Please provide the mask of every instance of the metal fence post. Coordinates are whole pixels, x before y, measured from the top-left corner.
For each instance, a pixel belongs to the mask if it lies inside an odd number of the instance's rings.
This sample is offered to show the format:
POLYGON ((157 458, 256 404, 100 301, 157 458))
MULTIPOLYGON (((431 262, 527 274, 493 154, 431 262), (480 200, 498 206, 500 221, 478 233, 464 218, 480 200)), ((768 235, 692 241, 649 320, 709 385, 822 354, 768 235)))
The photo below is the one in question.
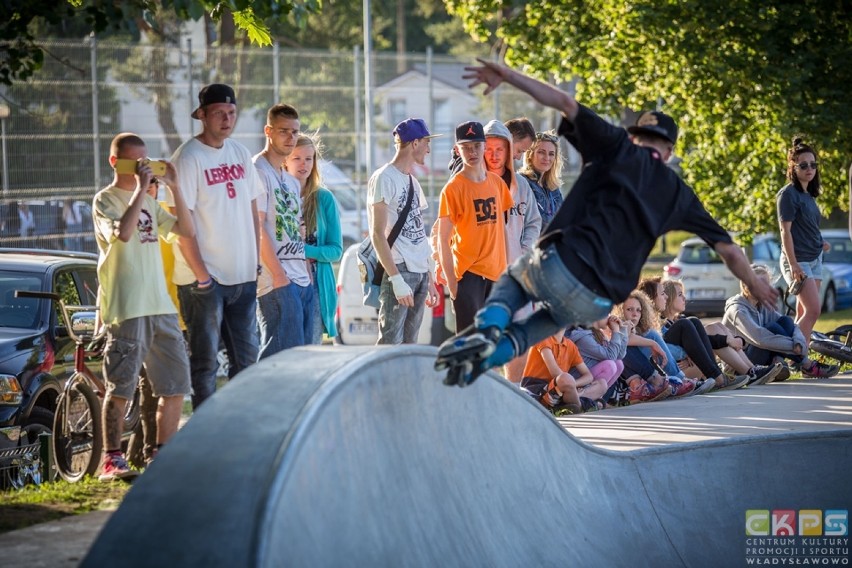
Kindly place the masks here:
POLYGON ((189 125, 189 137, 192 138, 195 134, 194 130, 195 122, 189 114, 194 109, 193 96, 194 98, 193 70, 192 59, 193 61, 192 52, 192 42, 191 38, 187 38, 186 45, 187 43, 187 66, 188 88, 188 95, 189 111, 188 115, 189 125))
MULTIPOLYGON (((356 193, 358 211, 361 211, 363 202, 361 190, 362 186, 362 181, 368 177, 362 175, 362 156, 360 136, 361 128, 361 105, 362 101, 361 96, 360 73, 360 51, 359 46, 353 46, 353 69, 354 95, 353 99, 354 103, 354 129, 353 133, 355 149, 355 182, 358 189, 356 193)), ((359 215, 359 232, 363 232, 365 228, 363 224, 363 216, 359 215)), ((366 199, 366 193, 364 199, 366 199)))
POLYGON ((373 168, 372 136, 373 124, 372 91, 371 87, 372 79, 372 67, 371 60, 372 56, 371 21, 370 0, 363 0, 363 16, 364 32, 363 36, 364 46, 364 73, 365 81, 364 88, 365 98, 364 102, 365 110, 365 134, 366 138, 365 157, 365 166, 367 172, 371 172, 373 168))
MULTIPOLYGON (((428 125, 432 132, 435 133, 435 115, 434 92, 433 59, 433 52, 431 46, 427 46, 426 55, 426 62, 428 89, 429 113, 428 125)), ((429 152, 430 159, 428 180, 429 188, 429 196, 434 198, 435 194, 434 176, 435 166, 435 156, 434 152, 429 152)))
POLYGON ((47 482, 51 482, 55 480, 56 476, 56 470, 52 442, 52 434, 48 432, 42 432, 38 437, 40 445, 39 456, 40 454, 43 480, 47 482))
POLYGON ((280 47, 277 41, 273 43, 273 84, 274 88, 273 97, 273 104, 280 100, 280 47))
POLYGON ((100 172, 99 123, 98 85, 97 80, 97 40, 96 36, 93 32, 90 36, 91 40, 90 49, 91 80, 92 98, 93 159, 94 177, 94 191, 97 192, 100 187, 100 172))

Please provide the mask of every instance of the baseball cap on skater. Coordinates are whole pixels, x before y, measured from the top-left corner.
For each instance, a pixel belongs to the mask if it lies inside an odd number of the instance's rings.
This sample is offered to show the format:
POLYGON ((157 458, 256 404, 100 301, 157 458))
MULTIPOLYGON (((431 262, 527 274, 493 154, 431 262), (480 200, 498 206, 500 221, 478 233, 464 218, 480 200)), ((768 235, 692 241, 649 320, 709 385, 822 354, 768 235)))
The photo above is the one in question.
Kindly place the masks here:
POLYGON ((201 89, 198 96, 199 100, 199 107, 192 112, 191 117, 198 120, 198 111, 203 107, 211 104, 222 103, 228 103, 236 105, 236 98, 233 88, 228 85, 222 84, 210 84, 201 89))
POLYGON ((415 118, 409 118, 396 125, 393 131, 396 143, 405 143, 420 139, 429 138, 429 139, 441 136, 441 134, 431 135, 423 119, 415 118))
POLYGON ((485 142, 485 136, 484 129, 481 123, 473 121, 468 121, 460 124, 456 127, 455 136, 457 143, 470 142, 485 142))
POLYGON ((646 111, 639 115, 635 126, 628 127, 627 131, 631 134, 647 134, 664 138, 673 144, 676 143, 678 135, 678 129, 674 120, 665 113, 657 111, 646 111))

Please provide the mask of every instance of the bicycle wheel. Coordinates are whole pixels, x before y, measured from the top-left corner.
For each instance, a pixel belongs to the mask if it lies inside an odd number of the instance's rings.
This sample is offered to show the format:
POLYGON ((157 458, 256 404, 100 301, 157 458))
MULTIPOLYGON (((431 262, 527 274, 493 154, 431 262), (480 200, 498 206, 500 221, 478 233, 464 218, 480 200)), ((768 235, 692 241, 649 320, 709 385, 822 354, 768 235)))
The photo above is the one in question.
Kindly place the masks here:
POLYGON ((57 470, 60 476, 68 482, 76 482, 86 475, 93 475, 99 467, 103 445, 100 402, 90 387, 84 382, 72 377, 68 386, 59 398, 54 419, 52 441, 57 470))
POLYGON ((810 349, 811 350, 826 356, 837 360, 842 363, 852 363, 852 350, 843 343, 823 336, 819 338, 815 337, 816 331, 811 340, 810 349))

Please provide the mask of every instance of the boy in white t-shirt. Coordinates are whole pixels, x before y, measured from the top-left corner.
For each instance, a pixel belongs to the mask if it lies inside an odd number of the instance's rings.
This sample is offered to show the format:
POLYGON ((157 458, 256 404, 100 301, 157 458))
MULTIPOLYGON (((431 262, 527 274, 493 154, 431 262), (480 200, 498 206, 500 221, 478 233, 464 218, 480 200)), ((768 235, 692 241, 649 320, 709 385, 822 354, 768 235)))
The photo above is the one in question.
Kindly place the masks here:
POLYGON ((194 225, 179 188, 174 165, 167 164, 166 175, 159 177, 171 192, 177 218, 164 210, 147 192, 153 176, 152 170, 144 160, 147 154, 144 142, 134 134, 122 133, 112 141, 109 160, 114 169, 119 159, 136 161, 135 174, 115 173, 113 184, 98 192, 92 202, 96 241, 99 249, 98 275, 99 281, 98 301, 102 318, 107 327, 107 340, 104 359, 104 373, 107 389, 103 404, 104 444, 105 452, 101 480, 109 480, 137 475, 129 467, 120 448, 126 402, 133 397, 143 362, 155 396, 160 397, 157 413, 157 446, 163 445, 177 430, 184 396, 189 393, 190 381, 186 347, 177 317, 177 311, 167 292, 158 238, 162 235, 190 237, 194 236, 194 225))
POLYGON ((300 183, 284 170, 284 162, 294 148, 300 129, 299 114, 293 106, 278 103, 269 109, 265 129, 266 143, 264 149, 252 159, 265 188, 265 193, 258 201, 258 212, 261 229, 260 245, 262 268, 258 281, 258 326, 260 330, 260 360, 285 349, 310 343, 313 333, 313 313, 315 296, 305 257, 305 244, 302 232, 303 226, 301 208, 300 183))
POLYGON ((189 342, 193 393, 192 403, 194 409, 216 391, 217 356, 220 343, 224 343, 229 358, 229 378, 257 361, 258 349, 256 310, 256 280, 260 267, 258 249, 258 231, 256 199, 263 194, 263 188, 248 149, 229 138, 236 124, 237 112, 234 90, 228 85, 210 84, 199 92, 199 106, 191 115, 202 122, 202 132, 179 147, 172 158, 179 175, 180 186, 196 227, 196 237, 180 238, 175 249, 175 267, 173 280, 178 287, 181 314, 186 324, 189 342))
POLYGON ((393 132, 396 152, 392 161, 375 171, 368 182, 368 222, 372 244, 385 271, 381 285, 379 315, 379 344, 416 343, 425 306, 432 307, 439 301, 430 266, 431 249, 420 211, 428 206, 424 193, 412 173, 415 164, 423 165, 426 157, 430 152, 430 139, 436 136, 430 134, 423 119, 409 118, 396 126, 393 132), (396 240, 389 246, 388 238, 407 202, 409 191, 413 191, 410 209, 396 240))

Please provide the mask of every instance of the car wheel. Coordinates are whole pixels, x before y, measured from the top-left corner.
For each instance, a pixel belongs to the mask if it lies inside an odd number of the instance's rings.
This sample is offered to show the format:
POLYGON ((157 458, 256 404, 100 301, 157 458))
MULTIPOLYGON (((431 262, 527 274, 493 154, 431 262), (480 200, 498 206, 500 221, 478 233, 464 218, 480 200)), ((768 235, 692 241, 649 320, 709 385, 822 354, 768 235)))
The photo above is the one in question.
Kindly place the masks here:
POLYGON ((829 285, 826 291, 825 296, 823 303, 822 310, 823 313, 833 313, 836 309, 836 292, 834 288, 833 284, 829 284, 829 285))
POLYGON ((35 406, 32 410, 27 420, 22 427, 22 433, 26 435, 27 439, 26 444, 32 444, 38 442, 40 433, 51 433, 53 423, 54 413, 47 408, 35 406))

